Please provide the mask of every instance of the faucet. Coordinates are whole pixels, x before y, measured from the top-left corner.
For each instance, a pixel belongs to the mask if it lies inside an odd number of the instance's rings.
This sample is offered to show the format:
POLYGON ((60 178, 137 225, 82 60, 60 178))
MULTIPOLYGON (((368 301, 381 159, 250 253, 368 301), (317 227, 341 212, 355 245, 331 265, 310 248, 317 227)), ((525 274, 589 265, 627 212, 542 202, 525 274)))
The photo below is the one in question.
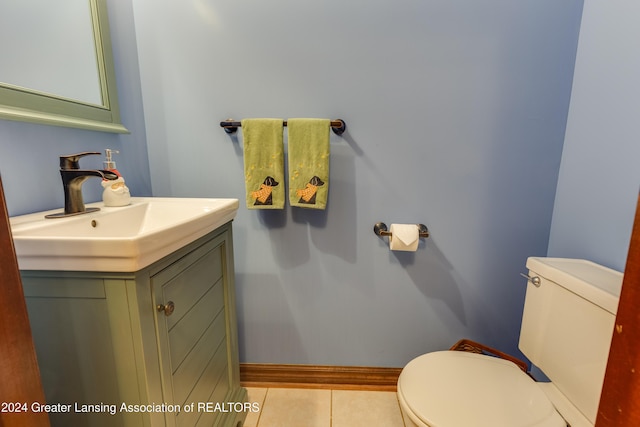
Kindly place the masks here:
POLYGON ((64 196, 65 198, 64 212, 54 214, 46 215, 46 218, 58 218, 92 212, 99 210, 97 207, 85 208, 82 195, 82 184, 91 177, 98 177, 109 180, 115 180, 119 176, 109 170, 84 170, 79 168, 79 159, 84 156, 89 155, 100 155, 100 152, 83 152, 70 155, 60 156, 60 172, 63 183, 64 196))

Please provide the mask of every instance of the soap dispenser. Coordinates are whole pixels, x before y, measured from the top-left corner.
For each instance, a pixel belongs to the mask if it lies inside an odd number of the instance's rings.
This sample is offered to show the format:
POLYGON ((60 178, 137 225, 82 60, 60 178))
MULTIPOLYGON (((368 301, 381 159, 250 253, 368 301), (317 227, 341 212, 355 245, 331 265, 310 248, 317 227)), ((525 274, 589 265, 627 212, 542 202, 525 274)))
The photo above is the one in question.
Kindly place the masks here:
POLYGON ((119 151, 110 149, 105 149, 105 154, 104 169, 113 172, 119 177, 114 180, 102 180, 104 206, 111 207, 124 206, 130 204, 130 193, 128 188, 125 184, 125 180, 116 168, 116 165, 111 156, 115 153, 119 153, 119 151))

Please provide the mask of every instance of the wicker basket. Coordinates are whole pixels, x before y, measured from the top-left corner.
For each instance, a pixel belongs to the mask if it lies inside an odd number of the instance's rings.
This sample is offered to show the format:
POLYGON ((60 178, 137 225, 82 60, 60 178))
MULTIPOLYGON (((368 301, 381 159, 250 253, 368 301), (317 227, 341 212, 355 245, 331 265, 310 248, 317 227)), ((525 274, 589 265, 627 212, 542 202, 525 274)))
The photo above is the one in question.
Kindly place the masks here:
POLYGON ((528 364, 519 359, 500 351, 468 339, 462 339, 452 346, 449 350, 456 351, 464 351, 496 357, 510 361, 514 363, 522 370, 526 373, 528 373, 528 364))

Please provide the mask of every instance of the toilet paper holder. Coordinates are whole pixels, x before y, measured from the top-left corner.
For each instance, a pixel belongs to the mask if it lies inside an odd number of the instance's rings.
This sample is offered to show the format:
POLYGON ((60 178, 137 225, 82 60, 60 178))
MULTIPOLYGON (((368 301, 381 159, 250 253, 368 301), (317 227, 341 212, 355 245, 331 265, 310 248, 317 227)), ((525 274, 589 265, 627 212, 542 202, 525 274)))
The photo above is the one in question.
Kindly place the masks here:
MULTIPOLYGON (((388 229, 387 225, 383 222, 379 222, 374 225, 374 233, 381 237, 387 236, 391 238, 392 234, 388 229)), ((423 224, 415 224, 418 228, 419 232, 419 238, 429 238, 429 232, 427 226, 423 224)))

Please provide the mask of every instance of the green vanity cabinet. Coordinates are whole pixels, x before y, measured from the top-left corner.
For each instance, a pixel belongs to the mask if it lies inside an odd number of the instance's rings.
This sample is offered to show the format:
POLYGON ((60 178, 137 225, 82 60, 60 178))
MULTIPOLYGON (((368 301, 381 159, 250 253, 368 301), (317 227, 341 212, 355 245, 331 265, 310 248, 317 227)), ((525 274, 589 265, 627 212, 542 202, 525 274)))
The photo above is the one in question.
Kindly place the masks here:
POLYGON ((21 271, 23 284, 40 368, 52 426, 150 426, 200 426, 233 427, 243 426, 246 391, 239 385, 239 373, 231 227, 229 223, 138 272, 108 273, 52 271, 21 271))

